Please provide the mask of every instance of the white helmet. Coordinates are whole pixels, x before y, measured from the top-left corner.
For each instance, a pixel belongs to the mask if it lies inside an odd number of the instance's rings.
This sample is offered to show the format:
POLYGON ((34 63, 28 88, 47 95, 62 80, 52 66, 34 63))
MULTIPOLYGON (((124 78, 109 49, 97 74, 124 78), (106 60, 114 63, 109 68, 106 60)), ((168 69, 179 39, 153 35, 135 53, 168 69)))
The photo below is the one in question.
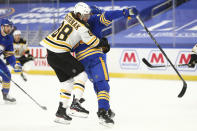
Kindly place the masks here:
POLYGON ((80 13, 82 16, 86 14, 90 14, 91 10, 89 6, 87 4, 83 2, 80 2, 76 4, 74 8, 74 14, 80 13))
POLYGON ((19 30, 15 30, 13 33, 14 37, 16 35, 21 35, 21 31, 19 30))

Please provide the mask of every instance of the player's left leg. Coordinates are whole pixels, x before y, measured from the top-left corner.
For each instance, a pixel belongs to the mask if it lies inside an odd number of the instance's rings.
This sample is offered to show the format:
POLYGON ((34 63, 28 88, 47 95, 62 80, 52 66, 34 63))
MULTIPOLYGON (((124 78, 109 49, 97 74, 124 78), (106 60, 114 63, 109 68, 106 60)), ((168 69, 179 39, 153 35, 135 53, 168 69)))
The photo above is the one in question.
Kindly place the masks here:
POLYGON ((70 107, 70 115, 78 117, 84 118, 88 117, 89 113, 88 109, 87 111, 84 107, 82 107, 81 103, 83 102, 82 100, 82 96, 84 92, 85 86, 85 84, 87 80, 87 74, 85 73, 81 74, 77 75, 79 76, 74 77, 75 82, 74 80, 73 93, 73 99, 72 103, 70 107))
POLYGON ((17 100, 9 95, 10 87, 10 79, 8 78, 11 78, 11 75, 9 70, 5 64, 4 64, 2 60, 0 60, 0 69, 5 73, 0 72, 0 76, 2 77, 2 88, 1 92, 2 90, 3 100, 7 103, 15 103, 16 101, 17 100), (6 77, 5 75, 6 73, 6 77))
POLYGON ((105 62, 102 57, 99 57, 99 59, 95 59, 94 64, 95 66, 91 69, 92 77, 96 94, 97 94, 98 106, 99 109, 98 110, 97 114, 100 120, 100 124, 102 124, 106 126, 110 126, 114 124, 114 122, 112 118, 110 116, 108 112, 111 111, 109 102, 110 100, 110 94, 109 96, 110 87, 108 83, 109 79, 109 77, 106 63, 105 62))

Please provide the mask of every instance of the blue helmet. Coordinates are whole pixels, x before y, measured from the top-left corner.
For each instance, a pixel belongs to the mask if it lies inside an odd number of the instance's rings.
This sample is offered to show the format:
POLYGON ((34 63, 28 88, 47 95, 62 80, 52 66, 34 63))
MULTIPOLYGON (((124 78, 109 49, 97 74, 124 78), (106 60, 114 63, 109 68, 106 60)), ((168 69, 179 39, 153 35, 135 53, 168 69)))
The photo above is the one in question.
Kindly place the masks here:
POLYGON ((7 19, 1 19, 1 25, 11 25, 12 27, 13 23, 7 19))
POLYGON ((92 6, 90 6, 91 12, 93 14, 102 14, 103 10, 102 10, 96 6, 94 5, 92 6))

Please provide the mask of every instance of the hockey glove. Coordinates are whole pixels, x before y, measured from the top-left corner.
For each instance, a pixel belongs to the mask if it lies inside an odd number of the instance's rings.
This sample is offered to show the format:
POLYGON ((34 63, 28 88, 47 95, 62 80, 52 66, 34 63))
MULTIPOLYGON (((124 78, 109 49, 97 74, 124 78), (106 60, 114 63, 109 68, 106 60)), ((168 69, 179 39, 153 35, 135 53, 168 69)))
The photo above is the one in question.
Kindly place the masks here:
POLYGON ((101 47, 104 54, 105 53, 106 53, 110 51, 110 46, 108 42, 107 38, 104 37, 100 39, 100 43, 99 43, 98 47, 101 47))
POLYGON ((125 17, 127 17, 136 18, 136 17, 139 13, 137 9, 135 7, 131 7, 133 8, 123 9, 123 13, 125 17))
POLYGON ((28 54, 28 58, 27 56, 28 60, 33 60, 34 58, 32 55, 28 54))
POLYGON ((21 72, 22 71, 22 67, 19 61, 16 61, 16 64, 14 66, 14 71, 17 72, 21 72))
POLYGON ((191 54, 191 58, 188 64, 188 65, 190 68, 194 68, 196 63, 197 63, 197 54, 191 54))

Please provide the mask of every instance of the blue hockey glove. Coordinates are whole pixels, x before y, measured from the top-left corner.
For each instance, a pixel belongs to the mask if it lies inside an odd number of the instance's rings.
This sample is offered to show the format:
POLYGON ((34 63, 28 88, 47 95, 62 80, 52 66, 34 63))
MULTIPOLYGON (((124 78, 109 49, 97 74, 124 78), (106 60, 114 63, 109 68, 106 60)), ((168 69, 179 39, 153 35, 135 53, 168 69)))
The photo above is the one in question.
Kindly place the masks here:
POLYGON ((197 63, 197 54, 191 54, 191 58, 188 64, 188 65, 190 68, 194 68, 196 63, 197 63))
POLYGON ((123 9, 123 13, 125 17, 129 17, 134 18, 139 14, 138 10, 134 7, 126 9, 123 9))
POLYGON ((17 61, 15 65, 14 66, 14 71, 17 72, 21 72, 22 71, 22 67, 20 63, 20 62, 17 61))

